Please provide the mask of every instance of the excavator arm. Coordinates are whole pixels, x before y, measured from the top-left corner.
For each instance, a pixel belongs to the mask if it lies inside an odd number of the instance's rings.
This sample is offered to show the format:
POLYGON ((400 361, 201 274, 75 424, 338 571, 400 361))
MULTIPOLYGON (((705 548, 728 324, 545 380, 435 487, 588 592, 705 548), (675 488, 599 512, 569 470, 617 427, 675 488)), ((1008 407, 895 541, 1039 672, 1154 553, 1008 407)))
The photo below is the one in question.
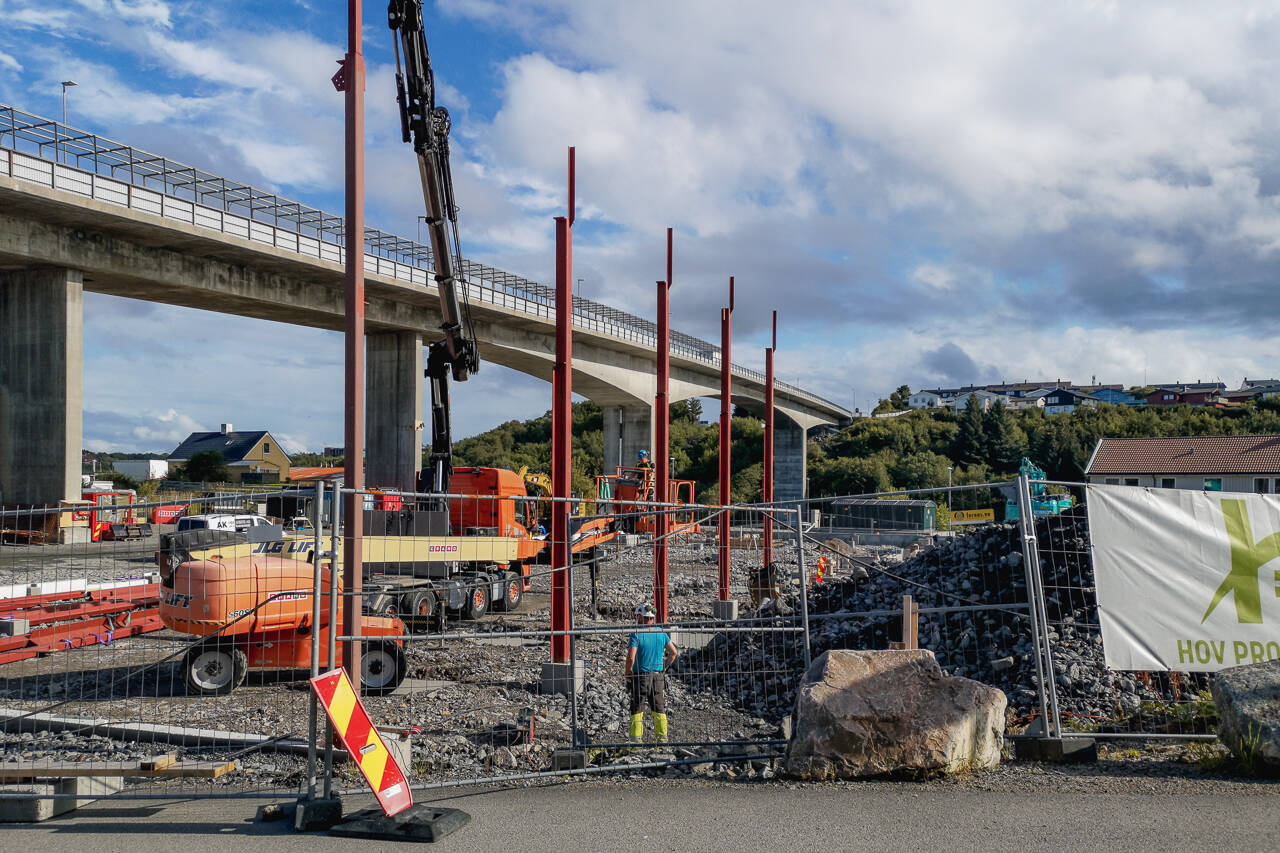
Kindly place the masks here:
POLYGON ((441 304, 443 340, 430 345, 426 373, 431 385, 432 425, 431 463, 420 479, 419 489, 447 492, 452 465, 448 381, 451 374, 454 381, 464 381, 479 369, 479 354, 465 297, 465 284, 459 272, 461 257, 449 156, 450 117, 446 108, 435 105, 435 89, 424 27, 420 0, 390 0, 387 20, 395 35, 397 101, 400 109, 403 141, 412 143, 418 159, 437 288, 441 304))

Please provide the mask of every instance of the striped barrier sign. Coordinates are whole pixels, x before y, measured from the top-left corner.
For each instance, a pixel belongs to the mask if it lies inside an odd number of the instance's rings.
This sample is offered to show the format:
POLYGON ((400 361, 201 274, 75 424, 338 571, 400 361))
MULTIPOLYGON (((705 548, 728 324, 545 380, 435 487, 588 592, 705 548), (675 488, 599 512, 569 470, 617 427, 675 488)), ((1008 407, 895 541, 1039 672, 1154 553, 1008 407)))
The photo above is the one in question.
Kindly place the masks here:
POLYGON ((387 816, 392 816, 412 806, 412 797, 402 770, 388 750, 355 692, 345 670, 337 668, 310 679, 312 687, 323 706, 341 742, 360 769, 387 816))

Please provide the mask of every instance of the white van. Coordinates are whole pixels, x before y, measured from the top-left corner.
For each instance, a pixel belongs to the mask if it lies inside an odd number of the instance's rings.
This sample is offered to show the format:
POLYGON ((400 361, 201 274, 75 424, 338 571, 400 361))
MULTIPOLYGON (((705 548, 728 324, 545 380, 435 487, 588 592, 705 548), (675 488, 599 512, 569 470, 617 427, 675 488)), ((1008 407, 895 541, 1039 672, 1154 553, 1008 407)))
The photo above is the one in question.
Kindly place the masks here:
POLYGON ((252 514, 205 514, 180 517, 177 522, 176 532, 201 529, 222 530, 240 532, 247 532, 250 528, 271 526, 271 522, 263 516, 252 514))

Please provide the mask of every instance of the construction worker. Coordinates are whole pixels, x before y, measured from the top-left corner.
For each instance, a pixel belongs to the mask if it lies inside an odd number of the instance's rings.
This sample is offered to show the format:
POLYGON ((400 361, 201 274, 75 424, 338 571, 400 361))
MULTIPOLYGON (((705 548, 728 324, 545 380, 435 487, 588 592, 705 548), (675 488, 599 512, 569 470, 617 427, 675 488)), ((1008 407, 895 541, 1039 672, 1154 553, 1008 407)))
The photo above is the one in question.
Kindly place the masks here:
MULTIPOLYGON (((630 634, 624 672, 627 677, 630 695, 630 740, 636 744, 642 740, 644 731, 643 713, 646 703, 652 713, 655 739, 662 744, 668 741, 668 722, 665 710, 665 670, 680 654, 667 633, 654 631, 638 631, 630 634)), ((653 605, 647 603, 636 606, 635 613, 639 625, 654 625, 656 618, 656 611, 653 605)))
POLYGON ((638 451, 638 467, 647 471, 651 471, 654 467, 647 450, 642 449, 638 451))

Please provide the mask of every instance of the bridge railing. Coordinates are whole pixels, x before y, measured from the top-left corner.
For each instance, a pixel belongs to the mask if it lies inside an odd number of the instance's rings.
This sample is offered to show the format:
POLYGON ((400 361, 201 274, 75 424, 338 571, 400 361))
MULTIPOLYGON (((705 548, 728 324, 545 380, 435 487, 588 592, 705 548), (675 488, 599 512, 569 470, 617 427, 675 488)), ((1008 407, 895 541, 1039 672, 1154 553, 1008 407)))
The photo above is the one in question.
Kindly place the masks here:
MULTIPOLYGON (((0 174, 203 228, 326 262, 345 263, 343 218, 160 156, 0 104, 0 174)), ((554 317, 554 292, 552 287, 461 257, 457 260, 467 280, 465 291, 468 300, 547 319, 554 317)), ((376 229, 366 228, 365 270, 369 273, 424 287, 429 286, 434 268, 429 246, 376 229)), ((604 304, 574 296, 574 326, 650 347, 656 346, 656 326, 652 322, 604 304)), ((671 353, 719 367, 720 347, 679 331, 672 333, 671 353)), ((788 395, 829 410, 844 411, 842 407, 790 383, 776 382, 774 386, 788 395)), ((764 383, 763 373, 732 364, 734 376, 764 383)))

